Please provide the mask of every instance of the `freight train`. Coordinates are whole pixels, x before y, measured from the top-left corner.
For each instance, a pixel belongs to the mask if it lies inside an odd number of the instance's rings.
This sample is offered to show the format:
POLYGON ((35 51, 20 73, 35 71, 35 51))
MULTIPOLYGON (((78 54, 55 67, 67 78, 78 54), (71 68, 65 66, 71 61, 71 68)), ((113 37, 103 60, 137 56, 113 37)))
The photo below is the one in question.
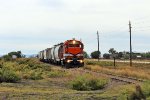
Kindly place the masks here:
POLYGON ((70 40, 68 40, 62 43, 57 44, 50 48, 48 48, 39 52, 38 56, 39 56, 40 61, 42 61, 54 64, 58 64, 63 66, 67 68, 72 67, 80 67, 84 66, 84 61, 83 52, 84 46, 82 42, 74 39, 70 40))

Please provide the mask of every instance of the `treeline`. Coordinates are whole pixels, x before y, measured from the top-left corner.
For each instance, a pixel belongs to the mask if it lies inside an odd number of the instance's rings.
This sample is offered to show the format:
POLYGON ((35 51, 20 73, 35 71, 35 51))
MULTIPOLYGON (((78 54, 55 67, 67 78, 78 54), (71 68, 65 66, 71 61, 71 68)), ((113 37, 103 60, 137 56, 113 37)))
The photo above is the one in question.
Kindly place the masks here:
MULTIPOLYGON (((85 51, 83 52, 84 58, 92 58, 97 59, 98 57, 101 58, 107 59, 111 59, 115 57, 117 59, 129 59, 130 57, 130 52, 122 51, 124 52, 117 52, 114 48, 110 48, 108 52, 109 53, 106 53, 102 55, 101 56, 101 52, 95 51, 93 51, 90 55, 85 51)), ((12 52, 11 52, 1 57, 0 59, 5 59, 3 60, 9 61, 16 58, 23 58, 27 57, 23 54, 22 53, 21 51, 14 51, 12 52)), ((142 53, 136 53, 132 52, 132 58, 135 59, 150 59, 150 52, 142 53)))
MULTIPOLYGON (((130 52, 125 51, 121 52, 117 52, 114 48, 111 48, 107 51, 109 52, 102 55, 101 56, 101 52, 95 51, 93 51, 90 55, 90 57, 84 50, 84 57, 87 58, 92 58, 97 59, 98 57, 101 58, 107 59, 111 59, 115 57, 117 59, 129 59, 130 57, 130 52)), ((150 52, 140 53, 132 52, 132 58, 135 59, 150 59, 150 52)))
POLYGON ((25 58, 25 54, 24 56, 21 51, 12 51, 14 52, 9 52, 9 53, 1 57, 1 59, 3 59, 7 61, 17 58, 25 58))

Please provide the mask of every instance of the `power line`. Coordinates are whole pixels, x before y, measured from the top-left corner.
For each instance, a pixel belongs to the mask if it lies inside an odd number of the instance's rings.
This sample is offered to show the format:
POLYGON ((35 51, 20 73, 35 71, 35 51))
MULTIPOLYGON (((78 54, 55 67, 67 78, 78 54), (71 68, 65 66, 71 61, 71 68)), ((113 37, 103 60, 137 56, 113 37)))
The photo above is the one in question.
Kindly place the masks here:
POLYGON ((137 29, 146 28, 150 28, 150 26, 144 26, 140 27, 132 27, 135 28, 139 28, 137 29))
POLYGON ((104 33, 112 33, 119 32, 127 30, 128 29, 123 29, 126 27, 125 26, 118 28, 118 29, 106 32, 104 33))
POLYGON ((148 30, 136 30, 132 32, 137 32, 146 31, 150 30, 150 29, 146 29, 148 30))
POLYGON ((150 20, 144 20, 146 21, 141 21, 133 22, 133 24, 135 24, 139 25, 144 24, 148 22, 150 23, 150 20))
POLYGON ((150 22, 150 16, 149 15, 147 16, 140 17, 133 19, 136 21, 132 21, 132 24, 142 24, 146 22, 146 24, 149 20, 150 22))

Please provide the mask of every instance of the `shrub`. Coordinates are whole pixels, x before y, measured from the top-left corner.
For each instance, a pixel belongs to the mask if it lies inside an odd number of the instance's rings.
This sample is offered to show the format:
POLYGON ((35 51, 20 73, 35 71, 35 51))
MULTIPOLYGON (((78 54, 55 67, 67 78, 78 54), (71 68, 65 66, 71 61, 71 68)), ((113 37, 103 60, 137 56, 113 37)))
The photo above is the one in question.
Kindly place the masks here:
POLYGON ((3 66, 3 63, 1 61, 0 63, 0 68, 4 67, 3 66))
POLYGON ((100 78, 95 78, 91 76, 87 75, 82 75, 84 76, 80 76, 76 77, 73 81, 72 80, 70 84, 73 89, 82 91, 89 90, 96 90, 103 89, 108 82, 108 80, 100 78))
POLYGON ((150 98, 150 81, 145 82, 142 86, 142 90, 145 96, 149 98, 150 98))
POLYGON ((42 69, 47 71, 47 69, 50 70, 50 65, 40 62, 36 59, 20 58, 22 59, 18 59, 15 61, 19 64, 24 64, 30 66, 28 67, 32 69, 31 70, 37 69, 40 68, 44 68, 42 69))
POLYGON ((3 82, 16 82, 20 80, 20 78, 14 71, 7 69, 1 69, 0 72, 0 81, 3 82))
POLYGON ((3 81, 13 82, 14 79, 14 82, 18 80, 17 78, 20 77, 18 78, 29 79, 36 80, 43 79, 43 71, 47 72, 50 71, 51 71, 51 66, 48 64, 46 64, 41 62, 40 63, 38 59, 21 58, 17 59, 10 61, 3 61, 5 60, 0 61, 0 68, 1 72, 0 75, 0 79, 1 83, 3 81))
POLYGON ((141 100, 149 100, 150 96, 150 81, 147 81, 142 84, 140 85, 142 86, 138 85, 135 87, 135 91, 133 91, 133 92, 129 94, 129 98, 127 99, 132 100, 136 98, 141 100), (148 99, 146 99, 146 98, 147 98, 148 99))
POLYGON ((30 79, 34 80, 38 80, 43 79, 42 74, 41 72, 32 72, 30 76, 30 79))

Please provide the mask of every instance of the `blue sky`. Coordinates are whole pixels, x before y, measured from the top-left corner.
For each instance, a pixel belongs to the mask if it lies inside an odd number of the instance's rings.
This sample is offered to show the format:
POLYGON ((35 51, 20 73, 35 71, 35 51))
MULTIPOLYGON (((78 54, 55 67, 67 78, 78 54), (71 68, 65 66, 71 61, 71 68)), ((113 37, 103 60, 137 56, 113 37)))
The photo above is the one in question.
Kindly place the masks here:
POLYGON ((100 49, 102 53, 106 53, 110 48, 114 48, 118 51, 129 51, 129 34, 128 23, 130 19, 132 24, 133 46, 133 51, 142 52, 150 51, 150 45, 149 47, 150 39, 150 9, 149 4, 150 6, 150 0, 0 0, 0 55, 6 54, 11 51, 15 51, 20 50, 25 54, 35 54, 39 51, 46 48, 50 47, 56 44, 72 38, 81 39, 85 45, 85 49, 89 54, 93 51, 97 50, 97 46, 96 33, 98 29, 100 36, 100 49))

